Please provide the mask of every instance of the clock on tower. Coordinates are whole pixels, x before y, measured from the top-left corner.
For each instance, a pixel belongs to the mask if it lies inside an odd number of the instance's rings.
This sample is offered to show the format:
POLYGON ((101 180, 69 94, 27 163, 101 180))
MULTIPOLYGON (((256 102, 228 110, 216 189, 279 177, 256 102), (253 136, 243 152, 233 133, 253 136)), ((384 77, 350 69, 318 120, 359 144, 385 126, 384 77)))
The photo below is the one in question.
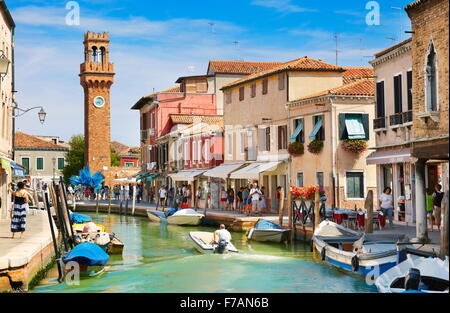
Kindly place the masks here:
POLYGON ((84 36, 84 57, 85 61, 80 67, 80 82, 84 90, 85 138, 85 165, 89 165, 93 173, 99 170, 105 171, 109 170, 111 161, 110 158, 110 88, 114 82, 114 65, 109 62, 109 38, 108 33, 97 33, 87 32, 84 36))

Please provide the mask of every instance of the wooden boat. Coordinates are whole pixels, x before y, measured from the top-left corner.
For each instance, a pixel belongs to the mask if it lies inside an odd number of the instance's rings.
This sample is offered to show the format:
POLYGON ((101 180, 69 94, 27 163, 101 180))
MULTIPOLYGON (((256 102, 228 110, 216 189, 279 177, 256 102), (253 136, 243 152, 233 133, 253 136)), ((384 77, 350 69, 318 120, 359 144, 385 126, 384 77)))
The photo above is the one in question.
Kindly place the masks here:
POLYGON ((254 227, 248 230, 247 235, 248 240, 252 240, 264 242, 275 242, 280 243, 288 240, 291 229, 285 229, 272 221, 260 219, 255 225, 254 227))
MULTIPOLYGON (((80 224, 74 224, 73 227, 74 233, 83 233, 84 229, 84 227, 89 223, 84 223, 80 224)), ((94 224, 96 225, 98 229, 97 232, 101 233, 105 231, 105 227, 104 226, 99 224, 94 224)))
POLYGON ((113 234, 111 234, 104 232, 99 233, 77 233, 74 237, 75 244, 80 244, 86 242, 90 242, 100 246, 103 250, 109 254, 122 254, 124 246, 123 242, 113 234))
POLYGON ((398 242, 405 242, 408 238, 402 234, 371 234, 363 235, 334 223, 330 221, 323 221, 314 232, 313 241, 314 246, 321 256, 322 261, 350 272, 365 276, 369 275, 375 278, 396 265, 398 260, 397 245, 398 242))
MULTIPOLYGON (((214 239, 214 233, 212 232, 190 232, 189 234, 190 238, 194 241, 196 249, 200 252, 204 254, 211 254, 218 253, 218 249, 217 251, 218 245, 216 244, 211 244, 211 243, 214 239)), ((231 242, 229 242, 224 252, 222 253, 237 253, 238 251, 235 247, 231 242)))
POLYGON ((107 249, 106 251, 108 254, 121 255, 123 254, 124 244, 120 239, 114 236, 111 240, 107 247, 107 249))
POLYGON ((182 209, 175 212, 174 214, 167 217, 165 213, 161 211, 147 210, 147 214, 150 220, 157 223, 166 222, 172 225, 184 225, 195 226, 200 224, 202 219, 204 216, 203 214, 199 213, 192 209, 182 209))
POLYGON ((67 265, 70 261, 78 264, 80 271, 80 276, 85 277, 89 277, 96 276, 103 272, 104 268, 107 263, 109 259, 109 255, 104 252, 99 246, 93 243, 89 242, 85 242, 77 245, 65 255, 62 259, 63 263, 67 265))
POLYGON ((405 292, 405 285, 410 277, 410 272, 416 271, 420 276, 416 278, 416 288, 410 287, 417 292, 428 293, 449 293, 449 260, 447 256, 445 260, 429 257, 427 258, 409 254, 406 260, 388 270, 378 277, 375 283, 380 293, 400 293, 405 292))

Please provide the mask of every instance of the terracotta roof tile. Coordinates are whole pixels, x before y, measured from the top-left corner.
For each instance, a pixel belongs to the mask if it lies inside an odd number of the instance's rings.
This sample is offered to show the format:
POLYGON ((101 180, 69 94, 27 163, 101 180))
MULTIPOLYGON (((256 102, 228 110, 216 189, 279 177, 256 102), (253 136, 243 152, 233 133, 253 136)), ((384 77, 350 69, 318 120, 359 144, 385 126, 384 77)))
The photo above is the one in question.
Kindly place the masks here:
POLYGON ((247 75, 264 70, 266 70, 282 64, 282 62, 257 62, 235 61, 209 61, 209 70, 211 70, 217 74, 240 74, 247 75))
POLYGON ((16 148, 27 148, 40 149, 38 148, 45 149, 63 149, 67 150, 67 148, 63 146, 52 143, 54 142, 47 141, 40 139, 35 136, 29 135, 21 132, 17 132, 16 131, 15 136, 14 144, 16 148))
POLYGON ((346 84, 353 82, 358 79, 365 78, 370 78, 375 76, 373 67, 345 67, 343 68, 347 70, 343 73, 343 83, 346 84))
POLYGON ((347 84, 328 90, 324 90, 324 91, 313 94, 291 101, 291 103, 326 96, 375 96, 375 84, 373 78, 367 78, 365 79, 360 79, 351 83, 347 84))
POLYGON ((330 71, 343 72, 346 70, 339 66, 334 65, 318 60, 313 59, 306 57, 302 57, 282 64, 266 70, 261 71, 247 76, 243 78, 231 83, 226 85, 221 88, 228 88, 242 84, 262 77, 271 75, 276 73, 290 70, 293 71, 330 71))
POLYGON ((222 126, 223 124, 223 116, 204 116, 198 115, 176 114, 171 114, 170 116, 174 124, 190 124, 194 123, 195 119, 195 118, 199 118, 201 122, 203 122, 212 125, 217 125, 222 126))

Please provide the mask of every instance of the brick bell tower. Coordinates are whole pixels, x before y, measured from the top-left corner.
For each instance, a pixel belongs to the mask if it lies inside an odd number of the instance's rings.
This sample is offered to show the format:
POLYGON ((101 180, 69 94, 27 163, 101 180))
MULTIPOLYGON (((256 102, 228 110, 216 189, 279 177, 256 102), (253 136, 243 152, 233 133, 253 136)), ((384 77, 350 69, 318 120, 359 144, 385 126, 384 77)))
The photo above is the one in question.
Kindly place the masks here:
POLYGON ((85 138, 85 165, 89 165, 91 169, 91 173, 101 170, 105 173, 109 171, 111 166, 110 149, 110 88, 114 82, 114 65, 109 62, 109 38, 108 33, 97 33, 87 32, 84 36, 84 62, 80 67, 80 83, 84 90, 85 138))

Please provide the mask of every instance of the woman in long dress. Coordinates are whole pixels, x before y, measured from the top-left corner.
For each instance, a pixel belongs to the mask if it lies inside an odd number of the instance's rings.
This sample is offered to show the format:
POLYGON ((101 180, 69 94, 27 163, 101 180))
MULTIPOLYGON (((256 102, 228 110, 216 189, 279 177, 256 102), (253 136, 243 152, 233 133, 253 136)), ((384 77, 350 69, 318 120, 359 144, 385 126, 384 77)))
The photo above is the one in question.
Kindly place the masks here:
POLYGON ((25 231, 26 225, 26 217, 28 209, 29 196, 25 189, 23 182, 18 182, 18 189, 15 193, 13 210, 12 214, 13 214, 11 221, 11 226, 12 238, 14 238, 16 232, 20 232, 20 238, 22 238, 25 231))

